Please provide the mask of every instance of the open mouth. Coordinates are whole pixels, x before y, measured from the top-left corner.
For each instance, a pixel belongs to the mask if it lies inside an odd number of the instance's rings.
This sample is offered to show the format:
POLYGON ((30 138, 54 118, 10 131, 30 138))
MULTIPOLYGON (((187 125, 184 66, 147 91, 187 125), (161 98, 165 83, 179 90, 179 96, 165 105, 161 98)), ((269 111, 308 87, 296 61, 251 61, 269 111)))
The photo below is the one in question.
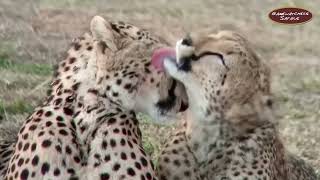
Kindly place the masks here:
POLYGON ((188 109, 189 105, 187 102, 182 101, 181 104, 179 111, 179 112, 183 112, 188 109))
POLYGON ((183 100, 176 96, 175 91, 175 90, 177 87, 177 81, 173 79, 173 81, 168 91, 168 96, 164 99, 159 101, 156 105, 160 110, 161 114, 164 114, 169 111, 177 107, 177 103, 179 103, 178 112, 182 112, 186 110, 188 107, 188 102, 184 102, 183 100))
MULTIPOLYGON (((170 111, 175 110, 179 112, 181 112, 185 111, 188 107, 188 102, 184 102, 182 97, 178 97, 175 93, 176 89, 179 88, 178 81, 172 78, 172 82, 169 88, 168 89, 167 97, 159 101, 156 105, 159 109, 161 114, 165 114, 170 111)), ((158 70, 162 72, 166 71, 165 70, 164 67, 164 63, 165 59, 169 59, 173 62, 178 66, 176 59, 176 52, 174 48, 164 47, 166 48, 161 48, 154 51, 152 57, 152 65, 158 70)), ((187 67, 188 65, 187 64, 183 65, 181 64, 183 67, 180 68, 189 68, 187 67)))

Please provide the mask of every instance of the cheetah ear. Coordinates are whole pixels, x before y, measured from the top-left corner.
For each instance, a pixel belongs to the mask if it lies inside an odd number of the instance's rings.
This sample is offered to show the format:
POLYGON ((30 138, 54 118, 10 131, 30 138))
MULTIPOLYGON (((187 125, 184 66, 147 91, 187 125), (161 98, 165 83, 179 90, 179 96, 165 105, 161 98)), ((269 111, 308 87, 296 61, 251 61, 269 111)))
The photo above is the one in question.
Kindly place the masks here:
POLYGON ((113 66, 114 62, 113 60, 114 54, 117 50, 117 48, 115 44, 115 39, 111 29, 110 23, 109 23, 103 18, 99 16, 95 16, 91 21, 90 27, 93 38, 97 41, 94 44, 96 51, 96 64, 97 68, 96 77, 96 81, 98 85, 99 89, 104 89, 99 87, 103 87, 103 84, 101 84, 102 80, 105 76, 108 71, 109 68, 113 66))
POLYGON ((115 62, 114 60, 115 52, 109 47, 105 41, 97 41, 99 42, 95 42, 94 44, 96 51, 96 64, 97 68, 96 77, 96 81, 98 85, 99 86, 103 86, 103 84, 101 84, 102 80, 106 75, 108 73, 108 69, 113 67, 115 62))
POLYGON ((115 43, 115 40, 110 23, 108 23, 105 19, 100 16, 94 16, 90 24, 90 29, 94 39, 105 42, 105 43, 109 49, 110 48, 113 52, 117 50, 117 47, 115 43))

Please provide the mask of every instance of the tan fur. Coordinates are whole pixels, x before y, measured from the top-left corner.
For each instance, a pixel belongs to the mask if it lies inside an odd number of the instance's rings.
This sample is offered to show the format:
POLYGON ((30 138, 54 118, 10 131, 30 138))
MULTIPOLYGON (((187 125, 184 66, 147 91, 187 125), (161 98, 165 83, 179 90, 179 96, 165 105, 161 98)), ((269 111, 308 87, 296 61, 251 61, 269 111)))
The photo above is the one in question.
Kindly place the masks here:
POLYGON ((286 151, 279 137, 276 120, 273 116, 270 83, 270 69, 258 56, 248 41, 242 36, 234 32, 222 31, 215 34, 191 36, 179 41, 176 46, 177 57, 182 59, 176 61, 179 66, 170 61, 164 61, 166 71, 173 77, 183 83, 186 88, 190 105, 185 120, 187 126, 181 126, 178 133, 169 139, 159 159, 158 174, 161 180, 219 180, 223 179, 234 180, 255 180, 259 179, 272 180, 293 180, 298 179, 315 180, 316 176, 311 167, 293 160, 286 151), (198 57, 206 52, 210 54, 198 57), (194 53, 190 51, 193 47, 194 53), (189 68, 185 65, 189 64, 189 68))
POLYGON ((108 30, 109 29, 111 29, 111 27, 109 23, 105 21, 102 17, 98 16, 95 16, 91 21, 90 25, 90 29, 92 33, 94 39, 98 40, 99 41, 105 41, 110 50, 115 52, 117 49, 117 48, 114 42, 115 39, 113 33, 108 30))
POLYGON ((160 113, 157 103, 168 98, 166 93, 160 93, 159 86, 177 89, 170 85, 173 80, 165 74, 155 70, 150 61, 152 53, 156 48, 167 46, 166 43, 161 42, 147 32, 131 25, 120 22, 111 22, 96 16, 91 23, 92 36, 87 34, 74 40, 72 46, 68 51, 68 55, 59 65, 51 84, 51 90, 42 105, 38 106, 25 121, 17 134, 17 139, 9 142, 0 140, 0 178, 7 179, 82 179, 86 180, 95 179, 156 179, 152 162, 142 147, 141 133, 135 112, 140 112, 148 114, 156 120, 169 119, 176 115, 180 108, 177 106, 183 98, 176 94, 176 103, 160 113))

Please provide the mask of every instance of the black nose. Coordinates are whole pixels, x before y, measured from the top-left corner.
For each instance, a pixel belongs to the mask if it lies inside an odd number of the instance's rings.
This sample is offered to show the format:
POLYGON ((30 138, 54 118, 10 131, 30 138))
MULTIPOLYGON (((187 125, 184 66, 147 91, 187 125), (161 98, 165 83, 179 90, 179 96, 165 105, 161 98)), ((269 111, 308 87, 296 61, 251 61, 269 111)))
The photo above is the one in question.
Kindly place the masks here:
POLYGON ((192 40, 190 35, 189 34, 182 40, 181 44, 187 46, 192 46, 192 40))
POLYGON ((181 59, 180 57, 179 64, 177 64, 179 70, 181 70, 187 72, 191 71, 191 61, 190 57, 182 57, 181 59))

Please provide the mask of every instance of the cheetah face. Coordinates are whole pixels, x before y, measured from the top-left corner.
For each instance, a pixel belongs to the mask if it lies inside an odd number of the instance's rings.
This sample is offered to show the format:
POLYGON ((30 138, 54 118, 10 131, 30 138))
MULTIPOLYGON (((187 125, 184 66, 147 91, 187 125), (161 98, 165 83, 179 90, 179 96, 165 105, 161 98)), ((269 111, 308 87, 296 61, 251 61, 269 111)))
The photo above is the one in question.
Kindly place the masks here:
POLYGON ((129 110, 145 113, 149 115, 158 122, 176 119, 177 114, 187 108, 187 96, 183 85, 169 76, 153 67, 151 63, 152 56, 160 49, 167 45, 159 41, 148 33, 137 28, 131 25, 123 24, 117 24, 109 23, 100 17, 94 19, 91 24, 91 29, 93 36, 97 39, 95 45, 98 69, 97 76, 100 91, 111 101, 129 110))
POLYGON ((168 59, 164 60, 164 68, 174 78, 183 83, 186 88, 189 100, 190 108, 197 119, 206 119, 206 117, 211 115, 215 112, 222 112, 229 107, 230 104, 244 102, 247 98, 251 96, 259 89, 265 91, 269 91, 269 84, 261 81, 269 74, 263 72, 264 66, 258 57, 250 48, 247 41, 241 36, 235 33, 226 31, 222 31, 217 34, 211 34, 207 36, 189 36, 181 40, 176 43, 176 60, 172 60, 168 59))

